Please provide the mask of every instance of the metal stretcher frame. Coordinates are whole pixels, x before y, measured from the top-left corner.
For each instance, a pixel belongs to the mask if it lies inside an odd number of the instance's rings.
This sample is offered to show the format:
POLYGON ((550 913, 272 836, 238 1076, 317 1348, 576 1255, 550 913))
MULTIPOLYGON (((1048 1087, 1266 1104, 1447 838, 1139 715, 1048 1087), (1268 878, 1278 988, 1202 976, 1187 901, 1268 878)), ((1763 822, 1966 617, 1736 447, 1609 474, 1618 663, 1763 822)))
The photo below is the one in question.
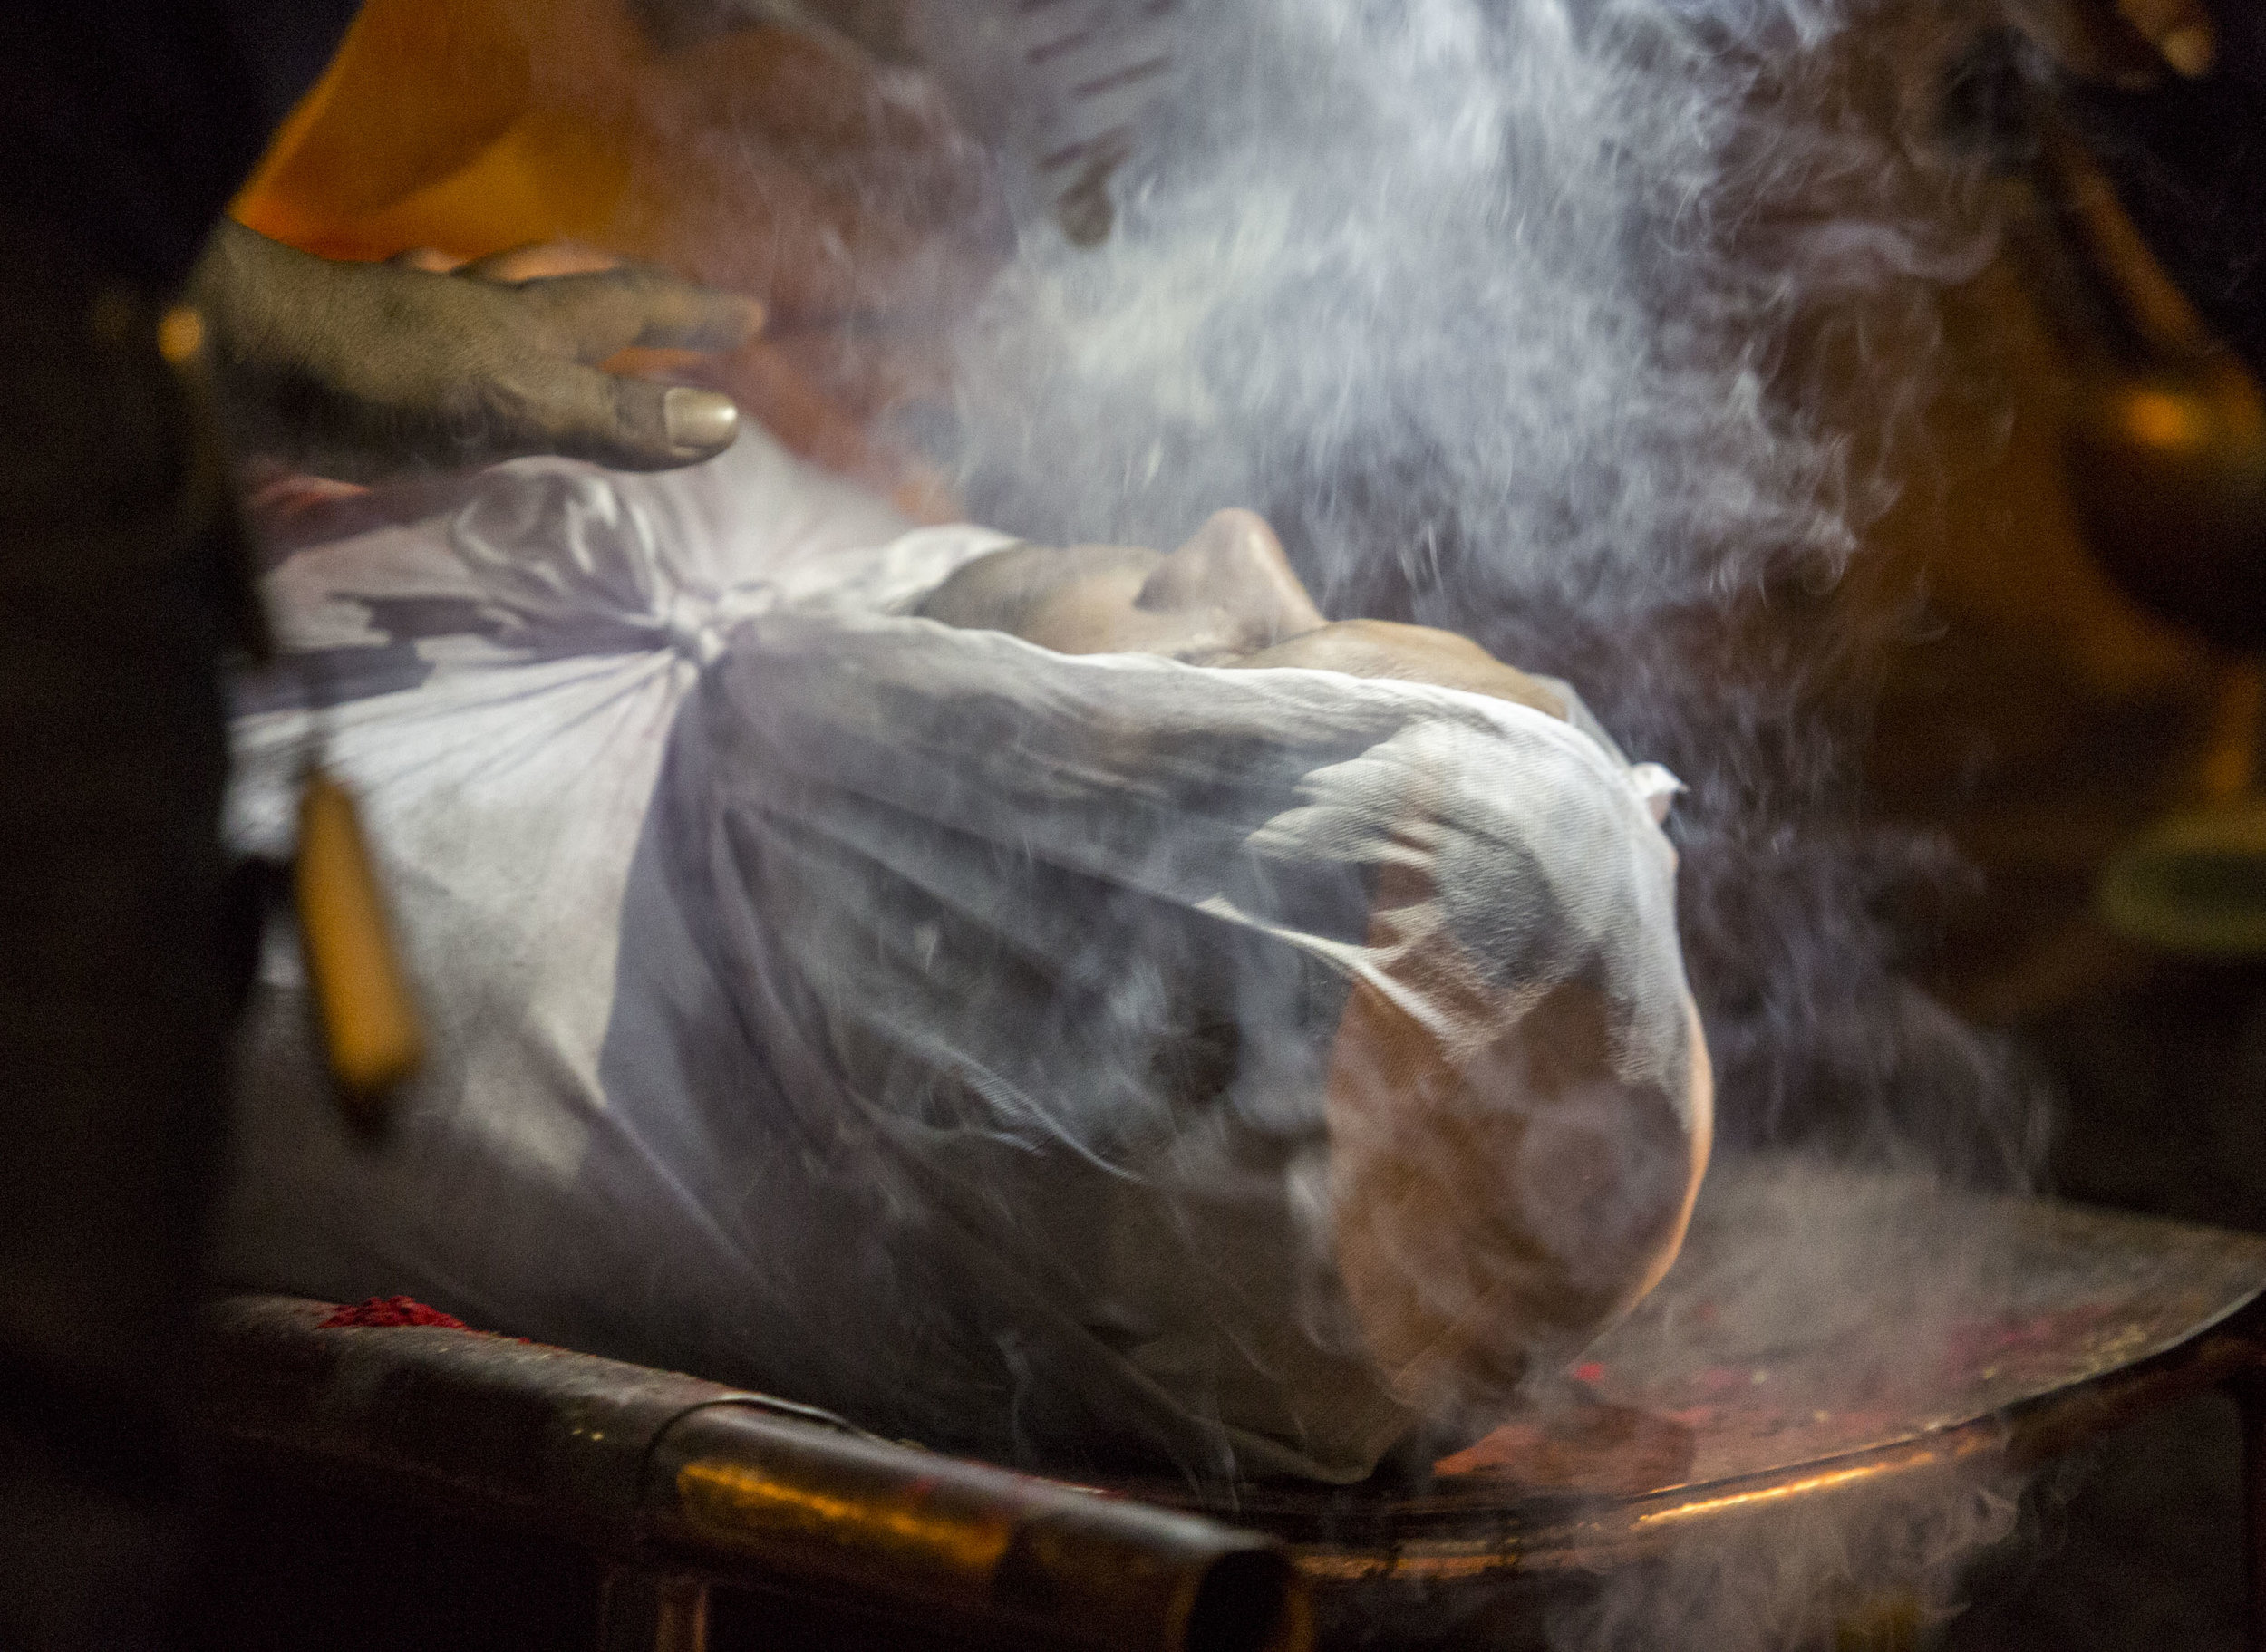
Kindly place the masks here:
MULTIPOLYGON (((1317 1624, 1376 1627, 1442 1598, 1595 1577, 1799 1505, 1820 1513, 1999 1465, 2025 1469, 2194 1392, 2222 1386, 2241 1406, 2251 1646, 2266 1652, 2266 1239, 2038 1202, 2004 1201, 2036 1315, 2015 1361, 1901 1419, 1864 1421, 1854 1449, 1819 1449, 1816 1435, 1754 1428, 1754 1405, 1698 1430, 1690 1473, 1641 1488, 1538 1490, 1504 1476, 1448 1476, 1420 1491, 1250 1486, 1207 1506, 1181 1486, 1141 1483, 1111 1495, 876 1440, 810 1408, 665 1373, 473 1332, 431 1329, 320 1330, 327 1305, 275 1298, 228 1300, 211 1316, 208 1415, 221 1450, 573 1541, 611 1566, 602 1645, 690 1652, 705 1645, 706 1589, 712 1581, 781 1588, 984 1630, 1019 1645, 1292 1652, 1313 1644, 1317 1624)), ((1828 1367, 1830 1346, 1787 1356, 1828 1367)), ((1647 1396, 1670 1405, 1672 1384, 1647 1396)))
MULTIPOLYGON (((1236 1496, 1234 1517, 1283 1539, 1312 1590, 1324 1640, 1334 1624, 1376 1625, 1451 1596, 1591 1580, 1658 1558, 1677 1544, 1732 1540, 1739 1524, 1802 1511, 1818 1517, 1894 1498, 1914 1507, 1933 1489, 1976 1483, 1994 1470, 2021 1473, 2190 1395, 2218 1387, 2234 1399, 2241 1418, 2248 1645, 2266 1652, 2266 1238, 2042 1200, 1977 1198, 1948 1192, 1923 1193, 1916 1214, 1942 1222, 1951 1246, 1984 1241, 1999 1249, 2012 1291, 1975 1304, 1974 1322, 2006 1333, 1935 1389, 1904 1396, 1904 1410, 1855 1411, 1824 1426, 1759 1426, 1775 1389, 1816 1392, 1830 1380, 1837 1349, 1830 1339, 1781 1349, 1725 1403, 1702 1404, 1690 1369, 1665 1377, 1644 1368, 1642 1333, 1599 1344, 1598 1397, 1623 1401, 1619 1415, 1682 1416, 1692 1424, 1687 1471, 1611 1485, 1563 1483, 1545 1492, 1487 1473, 1448 1476, 1417 1493, 1256 1486, 1236 1496)), ((1686 1255, 1700 1266, 1672 1273, 1643 1310, 1684 1327, 1683 1339, 1705 1343, 1690 1299, 1712 1247, 1738 1242, 1742 1198, 1762 1176, 1751 1166, 1724 1175, 1715 1222, 1696 1224, 1686 1255)), ((1143 1490, 1177 1507, 1207 1504, 1162 1483, 1143 1490)))
POLYGON ((331 1305, 287 1298, 247 1296, 218 1303, 207 1319, 202 1415, 206 1439, 235 1461, 568 1541, 609 1567, 598 1644, 614 1652, 698 1652, 704 1645, 710 1585, 745 1582, 1012 1639, 1019 1645, 1159 1652, 1302 1652, 1312 1642, 1304 1590, 1277 1541, 1201 1516, 877 1439, 812 1408, 697 1379, 474 1331, 433 1328, 321 1328, 331 1305))
POLYGON ((1452 1591, 1558 1579, 1592 1579, 1661 1554, 1670 1541, 1727 1533, 1735 1522, 1785 1512, 1796 1502, 1823 1515, 1835 1504, 1946 1483, 1995 1463, 2019 1470, 2039 1465, 2193 1394, 2219 1387, 2237 1403, 2241 1422, 2247 1646, 2266 1652, 2266 1304, 2254 1303, 2235 1319, 2155 1357, 1991 1416, 1865 1453, 1793 1464, 1765 1473, 1609 1501, 1514 1498, 1488 1510, 1464 1509, 1453 1514, 1416 1512, 1422 1500, 1394 1500, 1365 1512, 1323 1500, 1260 1499, 1238 1511, 1249 1524, 1286 1539, 1298 1570, 1314 1591, 1321 1623, 1378 1622, 1403 1607, 1452 1591))

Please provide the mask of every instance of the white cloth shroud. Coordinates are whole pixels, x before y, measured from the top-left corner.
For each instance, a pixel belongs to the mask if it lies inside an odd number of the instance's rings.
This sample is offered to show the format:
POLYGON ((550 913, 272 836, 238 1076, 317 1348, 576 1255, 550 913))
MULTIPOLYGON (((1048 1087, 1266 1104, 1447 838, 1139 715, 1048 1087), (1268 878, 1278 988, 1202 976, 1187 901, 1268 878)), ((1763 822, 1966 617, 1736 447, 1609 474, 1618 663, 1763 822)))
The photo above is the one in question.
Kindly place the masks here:
POLYGON ((710 466, 648 478, 547 459, 323 507, 281 538, 266 581, 289 659, 242 690, 228 831, 239 851, 285 856, 309 740, 359 796, 429 1019, 434 1053, 379 1147, 350 1140, 327 1102, 289 923, 273 923, 247 1033, 222 1256, 231 1282, 340 1299, 406 1291, 493 1328, 769 1388, 895 1434, 1055 1466, 1147 1460, 1187 1473, 1361 1476, 1411 1426, 1364 1353, 1330 1261, 1322 1068, 1350 980, 1376 971, 1365 932, 1373 869, 1391 855, 1429 855, 1443 923, 1491 972, 1545 983, 1587 971, 1615 1005, 1615 1062, 1681 1093, 1687 1000, 1673 924, 1673 856, 1655 821, 1674 782, 1558 719, 1474 694, 1307 670, 1216 671, 1146 656, 1062 657, 1012 638, 905 616, 944 576, 1008 539, 973 527, 915 529, 752 432, 710 466))

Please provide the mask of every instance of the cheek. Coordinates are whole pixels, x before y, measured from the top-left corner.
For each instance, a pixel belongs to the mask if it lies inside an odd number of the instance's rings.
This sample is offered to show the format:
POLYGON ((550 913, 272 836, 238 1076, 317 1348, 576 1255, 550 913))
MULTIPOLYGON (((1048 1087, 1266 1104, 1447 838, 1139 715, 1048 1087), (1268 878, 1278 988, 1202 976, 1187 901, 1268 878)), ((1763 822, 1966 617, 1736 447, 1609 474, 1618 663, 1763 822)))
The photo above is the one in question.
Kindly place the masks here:
POLYGON ((1135 605, 1146 576, 1138 570, 1084 577, 1049 595, 1031 608, 1015 632, 1027 641, 1068 655, 1129 652, 1193 659, 1233 651, 1236 645, 1228 619, 1217 610, 1157 613, 1135 605))
POLYGON ((1031 605, 1014 631, 1027 641, 1067 654, 1113 652, 1124 645, 1118 640, 1132 610, 1132 602, 1139 587, 1139 575, 1129 573, 1089 575, 1063 584, 1031 605))

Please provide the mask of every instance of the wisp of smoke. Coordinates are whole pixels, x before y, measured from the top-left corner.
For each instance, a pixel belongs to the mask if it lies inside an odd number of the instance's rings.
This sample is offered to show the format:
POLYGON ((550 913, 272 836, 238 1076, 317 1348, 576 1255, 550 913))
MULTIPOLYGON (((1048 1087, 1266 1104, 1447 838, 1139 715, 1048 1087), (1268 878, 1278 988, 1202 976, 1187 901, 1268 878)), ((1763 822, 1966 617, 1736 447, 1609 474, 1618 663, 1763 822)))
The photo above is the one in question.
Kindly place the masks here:
POLYGON ((1545 1631, 1554 1652, 1644 1652, 1663 1646, 1729 1652, 1916 1647, 1953 1614, 1962 1575, 1980 1551, 2012 1535, 2019 1522, 2019 1475, 1998 1470, 1914 1493, 1890 1493, 1826 1514, 1797 1510, 1758 1521, 1727 1541, 1716 1537, 1675 1547, 1639 1580, 1567 1604, 1550 1613, 1545 1631))
MULTIPOLYGON (((2038 1156, 2036 1098, 2002 1053, 1897 977, 1893 934, 1879 908, 1900 889, 1955 875, 1933 845, 1867 828, 1852 779, 1875 640, 1835 588, 1893 487, 1937 382, 1936 295, 1980 268, 1991 244, 1967 174, 1932 140, 1933 94, 1966 27, 1955 7, 1871 0, 1187 0, 1171 107, 1121 179, 1116 234, 1089 251, 1040 226, 958 343, 959 440, 967 494, 984 518, 1037 539, 1173 545, 1218 506, 1247 503, 1271 516, 1325 608, 1457 627, 1517 662, 1569 675, 1636 755, 1669 761, 1690 787, 1678 811, 1686 950, 1718 1064, 1723 1136, 1735 1145, 1803 1145, 1854 1163, 2021 1187, 2038 1156)), ((1964 1560, 2013 1523, 2012 1481, 1991 1480, 1693 1548, 1552 1626, 1554 1645, 1748 1647, 1824 1633, 1854 1590, 1893 1580, 1924 1618, 1942 1611, 1964 1560)), ((1847 1223, 1808 1236, 1861 1281, 1894 1264, 1847 1223)), ((1750 1305, 1798 1337, 1805 1308, 1758 1279, 1750 1305)))
POLYGON ((1795 309, 1817 290, 1944 266, 1956 255, 1922 219, 1852 218, 1831 198, 1864 178, 1863 140, 1764 109, 1764 43, 1798 50, 1827 20, 1787 11, 1742 18, 1739 41, 1718 21, 1656 4, 1252 3, 1191 11, 1181 33, 1192 61, 1142 168, 1127 181, 1118 235, 1098 255, 1038 232, 976 328, 963 360, 970 464, 995 507, 1052 533, 1170 541, 1223 497, 1283 504, 1311 569, 1332 597, 1368 584, 1381 559, 1421 590, 1441 584, 1450 537, 1473 550, 1457 574, 1502 600, 1548 598, 1630 612, 1753 581, 1773 564, 1806 555, 1835 566, 1852 546, 1844 438, 1771 397, 1767 379, 1795 309), (1741 232, 1796 195, 1835 215, 1759 256, 1741 232))
POLYGON ((1117 233, 1091 250, 1040 224, 958 343, 959 437, 966 492, 983 518, 1040 540, 1173 544, 1221 504, 1251 504, 1272 517, 1326 609, 1455 626, 1518 663, 1570 675, 1633 751, 1673 766, 1691 788, 1679 813, 1687 947, 1719 1061, 1730 1140, 1911 1145, 2003 1182, 2027 1160, 2035 1133, 1995 1057, 1892 980, 1880 899, 1945 870, 1927 847, 1856 833, 1847 762, 1865 642, 1833 593, 1933 391, 1936 291, 1979 268, 1990 246, 1965 176, 1931 140, 1934 88, 1962 33, 1947 8, 1883 0, 1186 0, 1178 83, 1120 182, 1117 233), (1960 1101, 1945 1106, 1934 1066, 1948 1058, 1960 1101))

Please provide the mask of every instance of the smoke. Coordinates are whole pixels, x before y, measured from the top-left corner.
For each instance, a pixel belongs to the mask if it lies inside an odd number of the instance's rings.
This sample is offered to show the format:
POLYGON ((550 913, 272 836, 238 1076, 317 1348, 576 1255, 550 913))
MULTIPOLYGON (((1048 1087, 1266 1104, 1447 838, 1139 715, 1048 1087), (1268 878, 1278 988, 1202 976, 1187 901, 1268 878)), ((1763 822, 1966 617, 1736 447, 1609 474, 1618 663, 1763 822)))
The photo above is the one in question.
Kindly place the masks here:
POLYGON ((1724 1080, 1724 1127, 1733 1142, 1831 1141, 1903 1161, 1914 1141, 1960 1173, 2019 1180, 2037 1144, 2028 1098, 1990 1053, 1893 979, 1900 937, 1883 913, 1957 880, 1937 845, 1866 828, 1850 768, 1879 662, 1909 610, 1844 601, 1840 585, 1866 527, 1889 507, 1937 383, 1936 295, 1980 268, 1991 245, 1972 178, 1933 135, 1937 87, 1968 34, 1953 6, 1883 0, 1187 0, 1178 82, 1119 181, 1116 234, 1090 250, 1039 224, 958 344, 963 483, 978 517, 1039 540, 1173 545, 1225 502, 1267 513, 1326 609, 1464 629, 1514 662, 1570 676, 1632 752, 1669 762, 1691 788, 1678 813, 1687 949, 1724 1080))
MULTIPOLYGON (((1975 177, 1935 137, 1936 91, 1971 34, 1958 6, 1864 0, 1189 0, 1179 85, 1118 182, 1116 233, 1094 250, 1039 225, 958 343, 960 464, 977 516, 1037 540, 1175 545, 1222 504, 1268 514, 1324 608, 1463 629, 1510 661, 1570 677, 1633 755, 1669 762, 1690 787, 1676 813, 1686 953, 1719 1075, 1720 1139, 1736 1147, 1798 1145, 1843 1164, 2019 1190, 2032 1180, 2043 1145, 2038 1090, 2006 1051, 1962 1025, 1898 974, 1914 939, 1904 914, 1956 893, 1966 874, 1940 842, 1871 820, 1855 766, 1882 662, 1914 614, 1910 602, 1854 599, 1845 577, 1903 475, 1924 468, 1924 414, 1942 387, 1938 295, 1980 269, 1992 247, 1975 177)), ((1560 1648, 1796 1644, 1886 1599, 1917 1628, 1944 1616, 1964 1562, 2012 1529, 2014 1481, 1990 1474, 1709 1534, 1553 1620, 1560 1648)), ((1912 1267, 1933 1296, 1851 1330, 1847 1377, 1926 1355, 1960 1305, 1990 1299, 1988 1226, 1963 1234, 1975 1267, 1928 1274, 1871 1224, 1818 1207, 1717 1293, 1789 1342, 1912 1267)))
POLYGON ((1190 12, 1181 34, 1193 61, 1139 171, 1125 180, 1119 234, 1097 256, 1035 233, 974 333, 963 363, 973 469, 994 506, 1041 529, 1170 543, 1221 497, 1264 499, 1283 512, 1328 597, 1364 593, 1385 564, 1421 593, 1482 581, 1490 597, 1649 608, 1721 592, 1804 557, 1830 572, 1848 555, 1856 497, 1843 435, 1774 398, 1768 385, 1796 310, 1816 292, 1945 266, 1956 256, 1922 221, 1883 218, 1893 203, 1832 198, 1874 192, 1862 140, 1758 106, 1778 97, 1765 67, 1825 28, 1825 18, 1775 8, 1736 31, 1655 5, 1254 3, 1190 12), (1816 222, 1760 221, 1795 198, 1816 222))
POLYGON ((1922 1647, 1955 1614, 1963 1575, 1978 1553, 2013 1536, 2021 1520, 2018 1475, 2003 1470, 1981 1472, 1945 1483, 1874 1495, 1852 1504, 1767 1515, 1729 1535, 1714 1532, 1677 1544, 1643 1571, 1639 1586, 1612 1587, 1551 1611, 1545 1629, 1554 1652, 1641 1652, 1663 1644, 1663 1630, 1672 1628, 1673 1644, 1714 1652, 1760 1652, 1778 1648, 1889 1649, 1922 1647))
POLYGON ((1672 1410, 1706 1396, 1697 1479, 1718 1479, 1779 1461, 1818 1461, 1823 1487, 1679 1534, 1642 1570, 1613 1575, 1554 1612, 1549 1642, 1562 1652, 1612 1652, 1660 1643, 1662 1625, 1676 1624, 1675 1644, 1721 1651, 1836 1645, 1914 1646, 1954 1613, 1964 1574, 1981 1551, 2016 1533, 2023 1475, 1980 1453, 1961 1461, 1941 1446, 1910 1476, 1839 1477, 1861 1449, 1938 1421, 1961 1421, 2057 1286, 2015 1203, 1949 1193, 1933 1174, 1842 1172, 1814 1160, 1763 1154, 1728 1166, 1697 1222, 1677 1291, 1654 1298, 1591 1351, 1616 1397, 1672 1410))

